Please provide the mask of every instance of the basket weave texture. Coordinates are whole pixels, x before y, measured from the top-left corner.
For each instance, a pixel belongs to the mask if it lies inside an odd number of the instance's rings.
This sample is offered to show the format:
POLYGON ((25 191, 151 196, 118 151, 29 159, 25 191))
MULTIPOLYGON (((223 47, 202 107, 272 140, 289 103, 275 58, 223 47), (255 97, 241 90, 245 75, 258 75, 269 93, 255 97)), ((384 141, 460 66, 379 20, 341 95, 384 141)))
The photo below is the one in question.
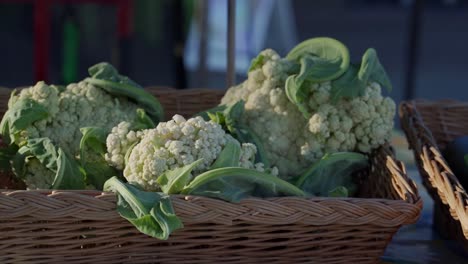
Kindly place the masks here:
POLYGON ((468 253, 468 196, 466 191, 459 182, 457 176, 462 177, 462 175, 454 175, 441 153, 448 143, 457 137, 468 134, 468 103, 451 100, 434 101, 418 100, 417 101, 403 102, 400 106, 400 113, 401 123, 409 142, 410 147, 414 152, 418 168, 423 179, 423 183, 434 200, 434 223, 440 234, 444 238, 458 241, 464 250, 468 253))
MULTIPOLYGON (((118 215, 116 208, 116 198, 115 194, 92 191, 41 191, 7 190, 0 191, 0 263, 220 263, 376 263, 394 234, 402 225, 414 223, 418 219, 422 205, 415 184, 408 178, 403 164, 395 160, 390 146, 383 146, 371 155, 371 168, 356 177, 360 183, 359 198, 308 198, 288 197, 264 199, 253 198, 234 203, 203 197, 175 195, 171 197, 176 213, 184 223, 184 228, 174 232, 166 242, 139 233, 132 225, 118 215)), ((218 103, 223 92, 210 90, 185 90, 181 91, 150 89, 159 99, 165 108, 168 117, 175 113, 190 115, 214 106, 218 103)))

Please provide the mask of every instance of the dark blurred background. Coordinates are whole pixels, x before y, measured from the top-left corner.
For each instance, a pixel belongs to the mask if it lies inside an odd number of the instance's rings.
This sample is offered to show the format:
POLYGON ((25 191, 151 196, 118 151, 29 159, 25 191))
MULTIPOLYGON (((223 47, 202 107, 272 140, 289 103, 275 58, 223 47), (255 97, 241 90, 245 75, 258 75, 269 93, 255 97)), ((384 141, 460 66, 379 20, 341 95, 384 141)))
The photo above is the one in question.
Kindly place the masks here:
MULTIPOLYGON (((41 79, 50 83, 61 84, 77 81, 85 77, 89 66, 101 61, 108 61, 117 66, 119 70, 144 86, 167 86, 181 88, 196 88, 203 87, 224 89, 226 85, 226 60, 227 0, 137 0, 133 1, 117 0, 0 0, 0 86, 11 87, 30 85, 41 79)), ((406 98, 454 98, 468 100, 468 1, 461 0, 236 0, 236 61, 237 83, 244 79, 251 58, 264 48, 273 48, 283 55, 299 41, 315 36, 329 36, 339 39, 348 46, 354 59, 358 59, 367 47, 374 47, 393 82, 395 89, 391 94, 398 102, 406 98)))

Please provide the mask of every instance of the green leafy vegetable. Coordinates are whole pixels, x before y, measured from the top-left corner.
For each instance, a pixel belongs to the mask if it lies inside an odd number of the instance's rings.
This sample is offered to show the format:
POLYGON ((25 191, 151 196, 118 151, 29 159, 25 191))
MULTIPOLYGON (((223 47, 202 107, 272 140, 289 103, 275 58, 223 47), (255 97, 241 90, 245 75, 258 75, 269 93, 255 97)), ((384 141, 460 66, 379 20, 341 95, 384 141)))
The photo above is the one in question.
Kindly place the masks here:
POLYGON ((358 75, 359 69, 354 65, 350 65, 349 69, 339 78, 331 82, 331 92, 330 90, 331 97, 331 101, 335 103, 341 98, 354 98, 363 95, 366 88, 367 83, 359 79, 358 75))
POLYGON ((257 152, 255 157, 255 161, 263 163, 265 167, 269 167, 270 165, 264 149, 263 145, 256 134, 243 123, 241 119, 244 112, 244 106, 245 102, 242 100, 240 100, 234 104, 230 106, 224 106, 222 105, 217 107, 198 114, 198 115, 204 117, 206 121, 210 119, 219 124, 236 139, 241 143, 250 143, 254 144, 257 148, 257 152))
POLYGON ((160 186, 162 191, 167 194, 176 194, 180 192, 192 179, 191 175, 191 171, 204 160, 201 159, 180 168, 176 168, 172 170, 168 170, 158 177, 157 181, 160 186))
POLYGON ((135 87, 142 88, 141 86, 129 78, 125 76, 119 74, 117 70, 110 64, 106 62, 102 62, 92 66, 88 69, 89 75, 93 78, 124 84, 126 84, 135 87))
POLYGON ((34 157, 38 159, 44 166, 53 171, 56 171, 58 166, 56 162, 58 159, 58 152, 53 144, 50 139, 46 138, 36 138, 28 140, 26 145, 20 148, 18 152, 21 154, 26 154, 34 157))
MULTIPOLYGON (((225 115, 221 112, 207 112, 208 119, 214 121, 214 122, 219 124, 223 126, 224 128, 226 125, 225 119, 226 121, 225 115)), ((223 130, 227 130, 230 131, 227 128, 223 130)))
POLYGON ((102 127, 85 127, 80 129, 80 130, 83 135, 80 142, 80 163, 86 173, 86 180, 88 183, 101 190, 106 180, 119 173, 112 167, 108 165, 104 157, 106 150, 106 141, 107 133, 102 127))
POLYGON ((250 72, 260 67, 263 65, 264 57, 264 55, 260 54, 251 61, 251 64, 248 70, 248 72, 250 72))
POLYGON ((361 81, 366 82, 373 81, 378 83, 390 91, 392 90, 392 85, 390 80, 385 71, 378 58, 377 52, 372 48, 367 49, 362 58, 361 66, 358 75, 358 77, 361 81))
POLYGON ((285 85, 286 94, 289 100, 296 105, 305 118, 309 119, 311 115, 306 104, 309 94, 307 87, 312 84, 327 81, 333 80, 344 74, 347 70, 349 66, 349 53, 346 47, 340 42, 334 39, 328 38, 314 38, 301 43, 291 50, 287 57, 289 60, 298 61, 300 64, 300 73, 292 75, 287 78, 285 85))
POLYGON ((317 57, 316 55, 304 55, 299 61, 301 66, 300 71, 297 77, 298 81, 305 81, 307 80, 315 83, 320 82, 328 81, 336 78, 343 74, 347 69, 349 62, 345 65, 342 65, 342 58, 338 57, 330 59, 321 57, 317 57))
POLYGON ((28 140, 26 145, 20 148, 18 152, 21 156, 18 157, 32 157, 36 158, 47 168, 54 172, 55 176, 52 184, 51 189, 84 189, 85 185, 85 177, 76 161, 68 156, 61 148, 56 148, 48 138, 35 138, 28 140))
POLYGON ((210 116, 208 115, 210 114, 218 112, 222 112, 228 107, 225 105, 218 105, 218 106, 211 108, 202 112, 198 113, 194 115, 195 117, 198 116, 202 117, 203 119, 207 121, 211 120, 210 116))
POLYGON ((330 195, 334 196, 348 194, 352 195, 356 190, 356 186, 352 178, 353 173, 368 166, 368 160, 366 156, 360 153, 348 152, 338 152, 331 154, 327 154, 320 160, 314 164, 302 174, 300 176, 295 185, 307 193, 318 196, 326 196, 330 195), (342 187, 346 188, 345 192, 342 187), (336 188, 340 186, 340 190, 336 188))
POLYGON ((132 127, 133 130, 141 130, 146 129, 155 128, 156 126, 152 119, 147 115, 144 109, 139 108, 138 110, 137 108, 137 119, 134 123, 132 127))
POLYGON ((244 143, 251 143, 255 145, 257 149, 257 152, 255 156, 255 162, 259 163, 257 162, 263 163, 266 168, 270 167, 270 163, 267 157, 267 155, 264 147, 262 142, 258 136, 257 134, 246 125, 242 124, 237 124, 237 127, 235 136, 234 136, 239 142, 244 143))
POLYGON ((301 43, 291 50, 287 57, 290 60, 300 63, 300 73, 289 76, 285 84, 286 93, 290 101, 296 105, 306 119, 311 117, 306 105, 308 94, 306 84, 318 83, 328 81, 332 81, 331 97, 332 101, 336 103, 340 98, 352 98, 363 95, 365 89, 369 82, 376 82, 390 90, 392 89, 391 83, 383 67, 380 63, 375 50, 371 48, 366 50, 362 58, 361 63, 357 66, 350 66, 350 61, 348 49, 340 42, 331 38, 313 38, 301 43))
POLYGON ((303 81, 298 81, 297 79, 297 75, 292 75, 287 78, 287 79, 285 83, 285 91, 288 98, 293 104, 295 104, 298 109, 303 115, 306 119, 310 118, 311 115, 306 104, 306 100, 308 97, 308 93, 306 89, 305 89, 303 85, 303 81))
POLYGON ((33 123, 40 120, 46 119, 50 115, 45 107, 30 99, 21 99, 12 104, 8 111, 4 115, 2 120, 0 124, 0 131, 4 141, 9 144, 9 143, 14 141, 15 137, 17 137, 19 133, 28 127, 33 123))
POLYGON ((229 140, 226 144, 216 160, 215 161, 211 166, 210 169, 215 169, 225 167, 236 167, 240 164, 239 163, 241 152, 241 148, 239 143, 233 140, 229 140))
MULTIPOLYGON (((217 123, 221 125, 222 127, 233 135, 236 134, 237 125, 241 123, 241 118, 243 114, 244 110, 244 102, 245 101, 241 100, 230 106, 219 106, 215 108, 205 111, 208 118, 204 120, 212 120, 217 123)), ((204 113, 200 115, 205 115, 204 113)))
POLYGON ((182 194, 197 195, 221 199, 232 202, 236 202, 248 197, 260 197, 264 198, 269 197, 292 196, 305 196, 304 192, 291 184, 274 176, 249 169, 234 167, 226 167, 208 171, 199 175, 183 189, 182 194))
POLYGON ((348 71, 339 78, 333 81, 332 82, 331 97, 334 102, 343 97, 346 98, 352 98, 363 95, 366 87, 369 82, 376 82, 385 87, 391 92, 392 87, 391 83, 383 67, 380 63, 375 50, 369 47, 364 54, 361 61, 360 66, 353 66, 349 67, 348 71))
POLYGON ((139 142, 137 141, 135 142, 130 146, 125 154, 124 158, 124 162, 126 162, 123 164, 127 164, 129 163, 129 159, 132 151, 134 148, 139 142))
POLYGON ((334 79, 344 73, 347 69, 350 61, 349 52, 345 45, 337 40, 332 38, 322 37, 317 38, 313 38, 302 42, 293 48, 287 55, 287 59, 293 61, 298 61, 305 57, 310 59, 316 57, 310 61, 314 64, 319 65, 320 70, 317 70, 315 77, 316 79, 320 79, 324 78, 326 80, 334 79))
POLYGON ((80 131, 83 135, 80 142, 80 156, 85 156, 84 152, 86 147, 88 147, 98 153, 105 153, 106 151, 106 141, 107 135, 108 133, 103 128, 99 127, 84 127, 80 129, 80 131))
POLYGON ((328 192, 328 197, 348 197, 349 193, 347 188, 343 186, 339 186, 333 189, 328 192))
POLYGON ((173 231, 183 227, 181 220, 176 216, 169 196, 162 193, 154 192, 147 192, 140 190, 134 186, 119 181, 116 177, 113 177, 104 184, 104 191, 111 191, 116 193, 118 198, 117 205, 117 209, 120 215, 131 223, 141 232, 145 234, 159 239, 166 240, 173 231))
POLYGON ((235 132, 238 123, 241 123, 241 118, 244 112, 244 110, 245 102, 242 100, 238 102, 237 103, 227 107, 223 112, 225 121, 225 125, 228 130, 232 132, 235 132))
POLYGON ((163 120, 164 116, 162 107, 158 100, 136 83, 127 77, 120 75, 114 67, 107 63, 99 63, 89 68, 90 78, 86 78, 85 81, 103 89, 109 93, 116 96, 123 96, 127 97, 143 107, 146 112, 155 124, 163 120))
POLYGON ((71 189, 80 190, 85 188, 85 182, 83 173, 78 164, 74 159, 69 157, 60 147, 58 153, 57 168, 56 175, 52 184, 52 189, 71 189))

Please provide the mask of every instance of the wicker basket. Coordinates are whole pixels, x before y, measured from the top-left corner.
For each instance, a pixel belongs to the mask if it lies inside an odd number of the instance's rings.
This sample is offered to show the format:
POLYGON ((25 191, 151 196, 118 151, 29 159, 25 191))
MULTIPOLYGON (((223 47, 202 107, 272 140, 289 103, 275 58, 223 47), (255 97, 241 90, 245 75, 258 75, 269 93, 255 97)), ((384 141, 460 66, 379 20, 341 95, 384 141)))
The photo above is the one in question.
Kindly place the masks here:
POLYGON ((434 102, 419 100, 417 101, 405 102, 400 105, 400 114, 402 126, 406 133, 410 146, 414 151, 420 173, 423 179, 423 183, 434 200, 434 225, 443 238, 458 241, 465 253, 468 253, 468 195, 445 161, 440 150, 443 150, 450 141, 459 136, 468 134, 468 103, 450 100, 438 101, 434 102))
MULTIPOLYGON (((141 234, 130 224, 119 216, 115 208, 116 198, 114 194, 91 191, 44 191, 4 190, 0 192, 0 263, 149 263, 307 263, 376 263, 394 234, 402 225, 414 223, 418 219, 422 204, 415 185, 407 176, 403 164, 395 160, 390 147, 385 146, 373 153, 371 169, 356 177, 360 182, 359 198, 299 198, 293 197, 262 199, 246 199, 236 204, 210 198, 187 196, 171 196, 177 214, 182 220, 185 227, 174 232, 167 241, 161 241, 141 234)), ((179 91, 150 89, 163 104, 169 116, 176 112, 189 115, 218 104, 222 92, 210 90, 191 90, 179 91)))

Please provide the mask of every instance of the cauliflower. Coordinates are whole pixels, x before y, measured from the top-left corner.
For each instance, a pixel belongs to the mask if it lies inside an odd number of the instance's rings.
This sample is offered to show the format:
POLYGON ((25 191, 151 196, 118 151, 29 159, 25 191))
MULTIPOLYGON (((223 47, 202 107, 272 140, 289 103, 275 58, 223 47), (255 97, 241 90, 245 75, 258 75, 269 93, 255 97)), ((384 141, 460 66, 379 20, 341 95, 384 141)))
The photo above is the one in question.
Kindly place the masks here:
MULTIPOLYGON (((134 121, 137 117, 137 105, 128 101, 126 98, 117 98, 110 95, 101 89, 85 82, 74 83, 67 86, 61 93, 57 87, 48 85, 43 82, 39 82, 33 87, 24 89, 16 96, 12 98, 13 102, 21 100, 31 99, 47 109, 49 114, 47 118, 35 122, 30 126, 21 132, 20 136, 15 138, 15 144, 21 145, 27 140, 33 138, 50 138, 52 142, 74 157, 78 157, 80 153, 79 149, 81 136, 80 128, 90 126, 100 126, 106 130, 110 130, 120 121, 134 121)), ((26 184, 29 188, 40 188, 44 189, 49 188, 52 182, 50 178, 53 173, 46 168, 35 159, 31 159, 32 164, 25 167, 27 171, 26 184), (35 181, 44 181, 44 184, 39 184, 35 181)))
POLYGON ((125 121, 120 123, 116 127, 112 128, 111 132, 108 136, 106 140, 106 145, 109 152, 105 154, 105 158, 108 164, 120 170, 124 170, 124 161, 125 155, 130 148, 136 143, 140 141, 143 135, 143 131, 135 131, 131 130, 131 123, 125 121))
POLYGON ((270 174, 274 176, 278 176, 278 168, 274 167, 270 168, 265 168, 265 164, 261 162, 259 162, 255 163, 255 157, 257 153, 257 148, 254 144, 250 143, 242 143, 241 146, 241 152, 240 156, 239 165, 240 167, 252 169, 252 168, 260 172, 265 172, 270 174))
MULTIPOLYGON (((5 114, 0 125, 3 138, 20 149, 27 146, 29 153, 20 153, 25 156, 26 182, 29 188, 81 188, 85 186, 85 171, 87 184, 102 186, 103 176, 96 169, 104 169, 104 153, 105 139, 110 130, 120 122, 125 121, 133 125, 141 127, 154 127, 154 123, 162 119, 162 110, 158 101, 135 83, 126 77, 119 75, 115 68, 106 63, 101 63, 89 68, 90 77, 78 83, 72 83, 65 87, 59 87, 40 82, 32 87, 23 89, 18 93, 13 92, 8 104, 9 108, 5 114), (50 185, 54 180, 52 168, 57 168, 58 158, 50 154, 61 150, 67 157, 66 161, 71 164, 63 164, 64 160, 60 161, 66 170, 55 171, 61 180, 55 181, 55 186, 50 185), (71 174, 68 170, 76 172, 80 171, 79 164, 73 161, 78 158, 83 163, 90 164, 92 172, 83 166, 81 174, 73 174, 81 180, 70 180, 71 174), (43 158, 34 159, 29 158, 37 155, 48 155, 53 158, 45 162, 43 158), (89 131, 90 143, 85 143, 83 136, 84 131, 89 131), (38 144, 36 140, 50 141, 47 146, 38 144), (86 162, 83 153, 89 153, 86 162), (87 145, 85 151, 85 144, 91 144, 91 149, 87 145), (101 165, 97 164, 102 160, 101 165)), ((126 141, 122 141, 122 147, 127 148, 126 141)), ((117 165, 121 162, 117 159, 113 161, 117 165)), ((133 140, 129 134, 126 140, 133 140)), ((129 129, 129 127, 121 127, 120 129, 129 129)))
POLYGON ((39 159, 33 158, 29 158, 25 164, 26 168, 25 169, 25 175, 23 180, 27 187, 27 189, 49 189, 53 182, 55 175, 55 173, 50 170, 40 163, 39 159), (37 176, 40 175, 40 177, 37 176))
POLYGON ((31 99, 48 109, 49 114, 47 118, 36 122, 29 126, 15 142, 18 146, 24 139, 32 138, 45 137, 49 138, 66 152, 74 156, 79 155, 79 144, 81 137, 80 128, 99 125, 108 131, 120 121, 133 121, 136 117, 136 113, 137 105, 128 101, 126 98, 117 98, 112 96, 101 89, 85 82, 73 83, 69 85, 60 93, 57 87, 48 85, 43 82, 39 82, 33 87, 22 90, 18 96, 14 100, 31 99))
POLYGON ((220 104, 230 106, 241 100, 245 100, 245 111, 241 120, 258 135, 264 146, 268 158, 272 165, 278 167, 280 175, 285 178, 296 176, 312 163, 317 161, 327 153, 343 151, 359 151, 368 153, 389 139, 392 129, 396 105, 392 99, 381 95, 381 86, 376 82, 368 82, 362 95, 352 98, 342 97, 335 103, 332 99, 332 86, 330 81, 314 83, 303 82, 307 100, 304 104, 306 109, 310 116, 305 118, 303 114, 294 103, 289 100, 285 90, 285 82, 294 70, 294 63, 287 58, 281 58, 274 50, 268 49, 260 52, 261 61, 255 61, 256 65, 248 74, 247 80, 240 84, 228 89, 220 104))
MULTIPOLYGON (((213 163, 219 156, 223 148, 229 140, 237 141, 224 131, 220 125, 212 121, 206 121, 199 117, 192 118, 187 120, 179 115, 175 115, 170 121, 159 123, 156 128, 137 132, 128 130, 128 124, 123 122, 114 127, 107 138, 107 151, 106 158, 111 165, 120 168, 124 167, 123 173, 127 181, 136 183, 146 190, 159 190, 157 180, 160 175, 166 171, 185 166, 202 159, 192 172, 193 175, 198 175, 208 170, 213 163), (129 160, 125 163, 124 158, 127 154, 129 160), (131 149, 129 145, 135 145, 131 149)), ((265 171, 263 164, 256 164, 252 162, 257 151, 254 144, 241 144, 241 155, 238 166, 265 171)), ((275 173, 274 168, 271 173, 275 173)))

